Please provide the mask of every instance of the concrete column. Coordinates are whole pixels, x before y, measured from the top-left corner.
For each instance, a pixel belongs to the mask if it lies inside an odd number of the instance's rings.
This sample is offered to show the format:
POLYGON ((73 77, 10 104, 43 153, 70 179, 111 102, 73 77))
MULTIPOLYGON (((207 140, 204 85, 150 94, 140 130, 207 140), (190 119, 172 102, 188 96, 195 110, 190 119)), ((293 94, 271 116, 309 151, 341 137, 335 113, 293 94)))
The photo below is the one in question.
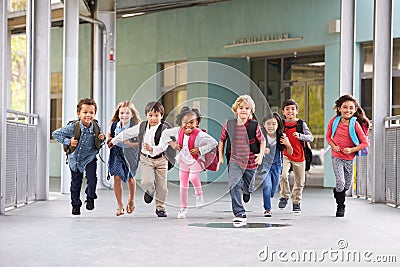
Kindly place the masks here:
POLYGON ((32 27, 35 33, 32 37, 32 50, 33 54, 32 63, 32 87, 32 112, 38 115, 37 148, 37 191, 36 200, 44 200, 48 199, 49 185, 49 158, 50 136, 50 78, 51 68, 50 64, 51 60, 51 8, 50 1, 34 1, 33 16, 33 20, 32 27))
MULTIPOLYGON (((63 56, 64 60, 63 65, 63 126, 69 121, 77 118, 76 108, 78 101, 78 87, 79 59, 78 61, 79 53, 79 0, 69 0, 64 2, 64 21, 63 52, 63 56)), ((69 168, 65 163, 65 154, 62 149, 62 161, 61 165, 63 169, 61 173, 61 193, 69 193, 71 176, 69 168)))
POLYGON ((341 0, 341 28, 340 32, 341 36, 340 53, 340 77, 339 86, 340 90, 339 95, 348 94, 353 94, 353 90, 354 86, 353 82, 354 72, 354 55, 355 33, 355 0, 341 0))
MULTIPOLYGON (((116 103, 115 97, 116 87, 116 64, 115 60, 110 60, 110 51, 112 48, 114 58, 116 57, 116 53, 115 49, 116 45, 116 11, 97 11, 97 19, 105 24, 97 24, 101 27, 96 27, 94 32, 95 36, 94 40, 102 40, 95 43, 94 46, 98 56, 94 58, 94 92, 93 96, 98 104, 98 118, 101 122, 103 127, 103 131, 106 132, 108 127, 108 123, 113 115, 116 103)), ((98 161, 98 175, 99 179, 98 188, 102 188, 111 186, 104 180, 107 176, 107 165, 100 161, 98 161)), ((102 148, 99 153, 103 159, 107 162, 109 151, 107 148, 102 148)))
POLYGON ((0 214, 4 214, 5 208, 5 186, 6 146, 6 117, 8 86, 8 74, 9 66, 7 66, 7 59, 8 43, 9 41, 8 36, 7 1, 7 0, 0 1, 0 162, 1 166, 0 171, 0 214))
POLYGON ((385 129, 384 118, 391 115, 391 98, 392 76, 392 49, 393 45, 392 22, 393 15, 392 8, 392 0, 374 0, 374 61, 373 84, 373 98, 372 109, 373 131, 374 134, 372 152, 374 156, 373 163, 373 181, 372 202, 385 202, 385 136, 384 127, 385 129))

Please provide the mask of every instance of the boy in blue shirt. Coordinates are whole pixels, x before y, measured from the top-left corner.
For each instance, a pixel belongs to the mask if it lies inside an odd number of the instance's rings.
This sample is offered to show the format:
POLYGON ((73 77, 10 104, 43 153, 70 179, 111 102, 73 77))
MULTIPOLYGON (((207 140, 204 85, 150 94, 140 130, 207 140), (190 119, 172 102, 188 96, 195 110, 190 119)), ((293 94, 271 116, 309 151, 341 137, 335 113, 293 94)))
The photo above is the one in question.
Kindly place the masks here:
POLYGON ((75 121, 69 122, 66 126, 55 130, 52 134, 55 140, 64 145, 70 146, 74 151, 68 155, 68 161, 71 173, 71 184, 70 189, 71 195, 72 215, 80 215, 80 208, 82 204, 80 197, 81 185, 82 187, 83 172, 86 171, 87 185, 85 192, 87 196, 86 201, 86 209, 91 212, 94 208, 94 201, 97 197, 96 193, 97 179, 96 173, 97 167, 97 156, 100 146, 104 139, 104 136, 99 125, 93 122, 97 111, 97 105, 93 99, 86 98, 81 100, 80 100, 77 106, 77 113, 79 118, 80 136, 78 140, 75 136, 75 121), (100 130, 96 137, 96 127, 100 130))

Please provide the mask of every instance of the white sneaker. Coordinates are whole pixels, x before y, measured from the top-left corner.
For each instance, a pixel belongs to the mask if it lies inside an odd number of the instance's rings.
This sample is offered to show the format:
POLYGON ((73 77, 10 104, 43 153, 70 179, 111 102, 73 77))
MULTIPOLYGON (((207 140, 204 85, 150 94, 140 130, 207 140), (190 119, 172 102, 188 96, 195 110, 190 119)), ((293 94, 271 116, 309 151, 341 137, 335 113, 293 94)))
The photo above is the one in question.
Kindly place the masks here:
POLYGON ((183 219, 187 217, 187 208, 181 208, 178 213, 177 218, 179 219, 183 219))
POLYGON ((196 208, 201 208, 204 204, 204 199, 202 195, 200 196, 196 196, 196 208))

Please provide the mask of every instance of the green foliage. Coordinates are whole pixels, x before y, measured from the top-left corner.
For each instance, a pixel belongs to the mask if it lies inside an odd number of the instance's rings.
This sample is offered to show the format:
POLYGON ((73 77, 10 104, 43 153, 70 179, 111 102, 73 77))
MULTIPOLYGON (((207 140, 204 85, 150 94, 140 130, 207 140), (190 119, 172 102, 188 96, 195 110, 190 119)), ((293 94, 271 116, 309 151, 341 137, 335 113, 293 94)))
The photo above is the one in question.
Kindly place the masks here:
POLYGON ((26 112, 26 35, 13 35, 11 38, 11 71, 10 84, 11 104, 10 108, 16 110, 26 112))

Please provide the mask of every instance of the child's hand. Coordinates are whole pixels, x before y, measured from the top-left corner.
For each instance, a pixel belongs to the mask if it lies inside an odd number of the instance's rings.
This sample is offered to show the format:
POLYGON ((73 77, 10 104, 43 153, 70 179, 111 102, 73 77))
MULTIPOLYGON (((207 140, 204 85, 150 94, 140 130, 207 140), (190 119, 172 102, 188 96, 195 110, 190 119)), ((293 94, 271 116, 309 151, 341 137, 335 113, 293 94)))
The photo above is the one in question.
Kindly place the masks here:
POLYGON ((264 153, 266 154, 270 154, 270 148, 265 148, 264 153))
POLYGON ((150 144, 146 143, 144 143, 143 146, 145 150, 151 153, 153 153, 153 148, 150 144))
POLYGON ((108 139, 106 142, 108 147, 111 148, 115 145, 111 142, 112 140, 112 138, 108 139))
POLYGON ((294 132, 293 135, 293 137, 297 138, 298 140, 300 136, 300 133, 296 132, 294 132))
POLYGON ((99 138, 102 142, 105 138, 104 134, 100 131, 98 138, 99 138))
POLYGON ((198 147, 196 147, 190 150, 191 155, 192 154, 196 155, 200 154, 200 151, 198 147))
POLYGON ((78 140, 73 137, 72 137, 70 141, 70 146, 75 147, 78 145, 79 141, 80 140, 78 140))
POLYGON ((335 152, 339 152, 340 151, 340 147, 335 145, 333 147, 332 145, 332 150, 335 152))
POLYGON ((257 154, 255 154, 256 157, 255 162, 259 165, 263 164, 262 163, 263 158, 263 154, 261 153, 257 154))
POLYGON ((286 146, 289 146, 290 144, 289 139, 286 137, 281 137, 280 142, 282 144, 286 146))
POLYGON ((349 154, 353 153, 353 148, 344 148, 343 151, 344 154, 349 154))

